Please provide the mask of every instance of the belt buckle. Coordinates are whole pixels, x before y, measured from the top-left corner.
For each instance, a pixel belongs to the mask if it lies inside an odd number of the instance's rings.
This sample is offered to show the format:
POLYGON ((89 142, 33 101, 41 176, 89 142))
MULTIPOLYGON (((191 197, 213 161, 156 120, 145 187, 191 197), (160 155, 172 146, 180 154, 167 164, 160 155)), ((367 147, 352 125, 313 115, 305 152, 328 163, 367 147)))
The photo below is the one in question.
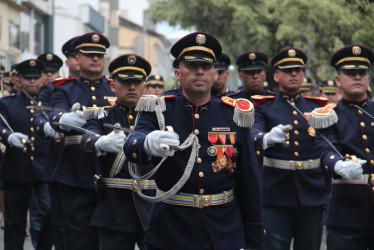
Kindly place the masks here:
POLYGON ((296 162, 292 160, 289 161, 290 165, 290 170, 296 170, 296 162))
POLYGON ((296 162, 296 169, 299 170, 303 170, 304 168, 304 162, 296 162))
POLYGON ((211 205, 212 199, 212 195, 202 195, 198 197, 198 207, 200 208, 209 207, 211 205))
POLYGON ((133 180, 132 189, 134 192, 137 192, 137 181, 135 180, 133 180))

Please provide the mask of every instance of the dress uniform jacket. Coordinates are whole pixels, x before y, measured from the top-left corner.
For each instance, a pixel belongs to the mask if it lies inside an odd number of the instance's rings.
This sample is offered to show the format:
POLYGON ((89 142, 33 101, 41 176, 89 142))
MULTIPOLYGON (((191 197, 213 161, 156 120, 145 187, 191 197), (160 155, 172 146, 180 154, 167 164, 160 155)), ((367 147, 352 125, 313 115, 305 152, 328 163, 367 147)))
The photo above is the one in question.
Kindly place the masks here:
POLYGON ((0 112, 7 121, 12 129, 16 132, 20 132, 28 136, 33 145, 31 146, 27 146, 27 151, 23 153, 23 149, 10 146, 7 141, 11 132, 2 120, 0 120, 1 137, 2 142, 7 146, 1 168, 1 176, 4 181, 9 181, 33 183, 42 180, 42 172, 47 141, 43 136, 39 136, 33 124, 33 117, 34 109, 26 109, 26 106, 30 105, 30 100, 21 92, 14 95, 7 96, 0 99, 0 112))
POLYGON ((256 148, 262 148, 263 136, 275 126, 279 124, 292 124, 292 129, 289 133, 289 146, 283 147, 278 144, 268 148, 264 152, 264 164, 262 176, 262 186, 264 205, 284 207, 315 206, 319 206, 325 204, 327 199, 327 187, 323 170, 319 165, 317 168, 300 170, 295 167, 308 167, 309 165, 302 165, 301 161, 318 161, 319 157, 318 149, 315 139, 315 131, 310 130, 308 123, 286 100, 290 100, 302 113, 306 115, 312 111, 315 107, 320 107, 320 99, 310 99, 304 98, 299 94, 293 97, 280 92, 277 96, 268 98, 264 97, 257 101, 254 101, 255 107, 255 123, 253 127, 264 133, 252 129, 252 134, 254 142, 256 148), (296 168, 295 170, 283 169, 267 166, 266 157, 275 161, 281 160, 288 167, 292 165, 296 168))
MULTIPOLYGON (((59 157, 63 149, 64 145, 64 141, 62 138, 59 143, 50 138, 47 138, 47 142, 46 153, 43 171, 43 181, 49 182, 54 181, 52 177, 59 157)), ((43 106, 51 106, 51 99, 54 86, 51 82, 47 82, 41 89, 39 95, 39 104, 43 106)), ((44 113, 39 110, 34 113, 34 124, 37 128, 37 132, 42 136, 45 136, 44 131, 44 126, 47 121, 48 123, 48 118, 44 116, 44 114, 49 114, 49 111, 44 111, 44 113)))
MULTIPOLYGON (((234 189, 235 199, 227 203, 215 206, 210 206, 203 209, 165 203, 165 202, 156 203, 153 208, 145 242, 159 248, 172 249, 202 249, 205 242, 211 242, 215 249, 222 249, 259 248, 263 238, 262 200, 253 146, 252 142, 246 139, 249 135, 249 129, 238 127, 233 120, 234 109, 213 97, 209 102, 201 106, 196 106, 188 102, 182 94, 166 98, 166 111, 163 112, 166 126, 171 126, 178 135, 181 143, 192 133, 198 136, 200 145, 197 161, 187 182, 181 189, 180 193, 199 194, 207 195, 220 193, 234 189), (231 171, 224 169, 215 172, 212 164, 217 164, 217 156, 209 156, 207 150, 215 144, 226 144, 234 148, 234 152, 238 152, 232 159, 236 164, 236 168, 231 171), (208 134, 216 134, 227 135, 227 139, 218 142, 210 142, 208 134)), ((167 159, 157 172, 155 178, 158 189, 166 192, 181 178, 192 149, 188 150, 175 152, 174 156, 167 159)), ((137 163, 146 163, 150 160, 143 148, 145 137, 133 133, 125 143, 124 149, 129 161, 137 163)), ((146 134, 159 128, 155 114, 151 112, 142 112, 135 129, 146 134)), ((160 158, 154 156, 151 161, 156 164, 160 158)))
MULTIPOLYGON (((117 231, 130 232, 144 232, 149 220, 152 204, 142 199, 137 195, 135 190, 112 188, 107 187, 100 197, 91 221, 91 225, 102 228, 106 228, 117 231)), ((100 120, 93 119, 88 121, 84 127, 89 130, 101 135, 106 135, 114 130, 103 126, 104 123, 113 124, 119 123, 122 127, 133 128, 136 116, 136 112, 122 105, 117 104, 113 107, 108 109, 108 115, 100 120)), ((102 178, 108 177, 126 179, 133 179, 128 172, 127 160, 122 164, 120 172, 114 176, 110 176, 111 170, 117 156, 115 153, 108 153, 99 157, 99 161, 102 168, 102 178)), ((85 134, 81 142, 81 146, 83 150, 93 152, 98 136, 85 134)), ((156 194, 153 191, 153 196, 156 194)))
POLYGON ((357 105, 370 114, 374 115, 374 103, 369 100, 358 103, 351 103, 343 99, 337 106, 335 110, 338 116, 338 122, 333 126, 327 129, 321 130, 326 137, 335 145, 343 156, 347 154, 356 156, 367 161, 363 166, 363 173, 365 177, 359 180, 353 181, 344 181, 339 176, 334 173, 334 169, 335 163, 342 158, 322 139, 318 137, 318 147, 320 148, 322 164, 328 167, 333 178, 331 191, 325 214, 324 223, 331 226, 340 226, 345 227, 374 229, 374 184, 373 179, 374 153, 374 120, 353 105, 357 105))
MULTIPOLYGON (((80 135, 83 133, 72 130, 68 132, 61 130, 58 126, 54 128, 65 133, 65 146, 62 154, 60 157, 53 177, 57 182, 76 187, 85 188, 93 188, 93 175, 101 171, 96 161, 95 156, 90 153, 80 151, 80 141, 72 139, 70 142, 70 137, 80 135)), ((110 89, 109 82, 103 77, 95 81, 91 81, 81 77, 76 80, 70 80, 53 89, 52 98, 52 106, 67 111, 71 108, 73 104, 79 102, 81 106, 94 107, 110 106, 110 101, 105 97, 113 97, 114 93, 110 89)), ((50 112, 50 122, 59 121, 59 120, 63 114, 62 112, 50 112)))

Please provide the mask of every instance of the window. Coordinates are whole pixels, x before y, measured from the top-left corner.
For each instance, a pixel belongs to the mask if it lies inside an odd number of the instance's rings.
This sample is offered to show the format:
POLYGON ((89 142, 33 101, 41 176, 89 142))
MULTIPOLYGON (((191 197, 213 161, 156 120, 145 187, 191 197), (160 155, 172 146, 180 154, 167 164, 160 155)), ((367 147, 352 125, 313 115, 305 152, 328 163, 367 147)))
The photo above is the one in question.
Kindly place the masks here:
POLYGON ((19 49, 20 47, 20 30, 19 25, 16 24, 12 22, 10 22, 9 25, 9 45, 11 46, 19 49))

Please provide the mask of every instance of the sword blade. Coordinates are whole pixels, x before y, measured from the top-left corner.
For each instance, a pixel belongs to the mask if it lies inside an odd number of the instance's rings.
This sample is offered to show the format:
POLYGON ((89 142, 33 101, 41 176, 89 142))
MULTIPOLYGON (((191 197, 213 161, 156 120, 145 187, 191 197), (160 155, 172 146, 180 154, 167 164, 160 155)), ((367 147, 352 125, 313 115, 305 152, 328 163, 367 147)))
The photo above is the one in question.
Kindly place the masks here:
POLYGON ((74 130, 88 134, 96 135, 97 133, 91 131, 77 126, 64 123, 58 122, 52 122, 52 124, 56 126, 60 126, 70 128, 74 130))
MULTIPOLYGON (((25 95, 34 105, 39 106, 35 99, 26 91, 23 89, 21 90, 25 95)), ((48 114, 45 111, 41 110, 44 117, 48 120, 49 118, 48 114)))
POLYGON ((31 105, 26 106, 27 109, 35 109, 52 111, 61 112, 65 113, 68 112, 68 111, 53 107, 45 106, 31 105))
POLYGON ((104 123, 103 126, 108 128, 120 130, 128 133, 132 133, 142 135, 147 135, 143 133, 138 131, 132 130, 128 128, 120 126, 117 126, 112 124, 104 123))

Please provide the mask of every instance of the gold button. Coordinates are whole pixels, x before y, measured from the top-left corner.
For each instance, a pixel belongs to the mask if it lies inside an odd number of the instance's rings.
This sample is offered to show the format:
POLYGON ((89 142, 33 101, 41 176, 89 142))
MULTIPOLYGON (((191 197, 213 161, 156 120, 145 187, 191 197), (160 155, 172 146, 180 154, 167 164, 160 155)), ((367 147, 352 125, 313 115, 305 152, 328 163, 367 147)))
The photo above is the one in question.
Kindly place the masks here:
POLYGON ((293 154, 297 157, 300 155, 298 154, 300 153, 296 152, 293 154))
POLYGON ((372 163, 370 164, 374 164, 374 160, 369 161, 372 163))
POLYGON ((35 151, 35 147, 31 147, 31 150, 34 151, 35 151))
POLYGON ((198 144, 198 148, 201 148, 201 144, 198 144))
POLYGON ((92 100, 96 100, 96 96, 92 96, 92 100))
POLYGON ((294 123, 296 125, 298 125, 299 124, 297 120, 295 120, 294 123))
POLYGON ((56 120, 56 116, 53 116, 52 120, 56 120))
POLYGON ((95 134, 95 137, 102 137, 98 134, 95 134))
POLYGON ((361 137, 365 140, 367 140, 367 136, 365 135, 364 135, 361 137))
POLYGON ((261 132, 257 134, 261 136, 263 133, 261 132))
POLYGON ((204 189, 200 189, 199 192, 199 194, 204 194, 204 189))
POLYGON ((330 157, 331 160, 335 158, 334 154, 333 156, 332 154, 330 157))
POLYGON ((2 132, 4 135, 6 133, 6 129, 3 129, 2 132))
POLYGON ((63 115, 63 112, 60 112, 57 114, 62 115, 63 115))
POLYGON ((374 187, 372 187, 372 191, 374 191, 374 187))
POLYGON ((324 169, 328 169, 328 166, 327 165, 323 166, 326 168, 324 169))
POLYGON ((40 128, 40 127, 38 125, 37 130, 38 132, 40 128))
POLYGON ((295 102, 291 102, 292 105, 295 106, 295 102))
POLYGON ((202 161, 203 160, 199 157, 197 160, 197 163, 201 163, 202 161))
POLYGON ((361 127, 365 127, 365 123, 363 122, 360 123, 361 127))
POLYGON ((137 159, 137 154, 135 153, 133 153, 132 156, 134 159, 137 159))
POLYGON ((194 114, 195 119, 199 119, 199 114, 194 114))
MULTIPOLYGON (((33 122, 34 118, 30 118, 30 122, 33 122)), ((41 120, 41 122, 42 122, 42 121, 41 120)))
POLYGON ((194 135, 195 133, 196 135, 199 134, 199 130, 197 129, 195 129, 194 131, 194 135))
POLYGON ((129 115, 128 118, 131 120, 134 118, 133 115, 129 115))
POLYGON ((95 87, 92 86, 91 89, 91 91, 95 91, 95 87))
POLYGON ((31 155, 30 160, 33 161, 34 159, 33 155, 32 157, 31 155))
POLYGON ((359 114, 363 114, 364 113, 360 110, 358 110, 359 114))
POLYGON ((135 127, 132 125, 128 128, 133 129, 135 127))
POLYGON ((295 141, 294 144, 295 146, 299 146, 299 142, 297 141, 295 141))
POLYGON ((34 109, 30 109, 30 113, 34 113, 35 112, 34 109))
POLYGON ((32 100, 30 100, 30 104, 34 104, 34 101, 32 100))
POLYGON ((295 135, 299 135, 299 131, 297 130, 295 130, 294 133, 295 135))
POLYGON ((35 141, 35 137, 31 137, 31 141, 35 141))
POLYGON ((95 104, 93 104, 93 107, 96 108, 98 106, 95 104))
POLYGON ((34 128, 32 126, 30 129, 31 132, 34 132, 34 128))
POLYGON ((137 139, 134 139, 132 143, 134 145, 138 144, 137 143, 137 139))
POLYGON ((367 148, 364 150, 368 153, 370 153, 370 149, 368 148, 367 148))
POLYGON ((254 142, 257 141, 257 137, 254 137, 253 140, 254 142))
POLYGON ((203 172, 199 172, 199 177, 202 177, 200 178, 204 177, 204 173, 203 172))
POLYGON ((258 149, 256 152, 257 155, 260 155, 261 153, 258 149))
POLYGON ((297 111, 293 111, 293 115, 297 115, 297 111))

